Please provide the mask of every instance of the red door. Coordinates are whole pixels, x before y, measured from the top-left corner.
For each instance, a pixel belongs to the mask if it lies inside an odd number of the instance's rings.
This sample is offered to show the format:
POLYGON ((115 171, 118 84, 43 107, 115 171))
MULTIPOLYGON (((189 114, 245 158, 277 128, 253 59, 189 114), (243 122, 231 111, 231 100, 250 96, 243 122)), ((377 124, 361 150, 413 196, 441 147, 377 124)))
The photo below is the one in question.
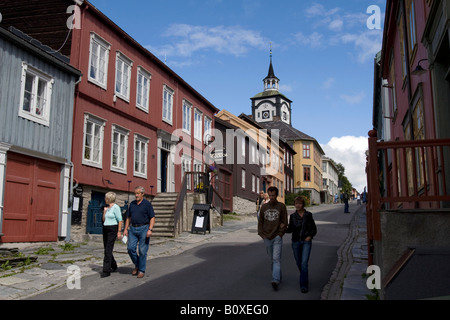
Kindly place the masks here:
POLYGON ((57 241, 59 207, 60 183, 60 175, 61 165, 47 161, 8 152, 7 158, 3 225, 3 235, 1 242, 28 242, 57 241))

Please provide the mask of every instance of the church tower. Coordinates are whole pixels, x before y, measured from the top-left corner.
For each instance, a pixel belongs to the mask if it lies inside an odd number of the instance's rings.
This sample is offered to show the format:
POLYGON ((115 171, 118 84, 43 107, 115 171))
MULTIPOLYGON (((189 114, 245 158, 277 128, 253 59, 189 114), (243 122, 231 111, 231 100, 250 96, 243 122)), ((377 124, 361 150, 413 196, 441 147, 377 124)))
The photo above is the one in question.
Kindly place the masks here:
POLYGON ((292 101, 279 92, 279 83, 280 81, 275 75, 272 58, 272 48, 270 51, 270 60, 269 71, 267 77, 263 79, 264 87, 264 91, 251 98, 252 102, 252 113, 253 119, 257 122, 262 123, 276 121, 282 121, 291 126, 291 105, 292 101))

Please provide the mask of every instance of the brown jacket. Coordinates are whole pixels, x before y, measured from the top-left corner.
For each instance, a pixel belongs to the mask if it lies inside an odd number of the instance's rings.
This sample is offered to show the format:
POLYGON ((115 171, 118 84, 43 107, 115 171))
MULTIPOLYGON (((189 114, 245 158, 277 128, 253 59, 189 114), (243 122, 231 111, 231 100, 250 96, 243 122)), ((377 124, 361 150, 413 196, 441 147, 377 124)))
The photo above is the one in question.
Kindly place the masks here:
POLYGON ((288 219, 286 206, 280 202, 274 203, 270 202, 263 205, 260 212, 258 223, 258 233, 263 239, 267 239, 272 240, 278 235, 283 237, 286 232, 288 225, 288 219))

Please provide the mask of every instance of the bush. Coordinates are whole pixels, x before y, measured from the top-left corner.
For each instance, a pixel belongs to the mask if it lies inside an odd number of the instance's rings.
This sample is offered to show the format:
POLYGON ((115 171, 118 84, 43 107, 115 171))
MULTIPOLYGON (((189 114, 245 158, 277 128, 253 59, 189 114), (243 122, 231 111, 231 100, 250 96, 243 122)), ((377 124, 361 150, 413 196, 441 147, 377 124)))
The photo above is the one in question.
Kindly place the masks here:
POLYGON ((303 190, 303 191, 296 193, 286 193, 285 198, 285 204, 293 207, 295 198, 299 196, 303 196, 305 198, 306 202, 306 206, 310 206, 310 192, 306 190, 303 190))

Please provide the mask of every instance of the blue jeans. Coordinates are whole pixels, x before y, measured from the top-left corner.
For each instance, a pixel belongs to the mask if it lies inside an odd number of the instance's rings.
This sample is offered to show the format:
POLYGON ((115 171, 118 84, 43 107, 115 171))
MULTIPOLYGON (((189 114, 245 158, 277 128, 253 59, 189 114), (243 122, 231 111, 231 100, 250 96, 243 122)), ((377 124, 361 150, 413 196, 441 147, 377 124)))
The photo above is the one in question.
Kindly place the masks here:
POLYGON ((264 239, 265 246, 268 254, 271 260, 272 282, 280 283, 282 278, 281 265, 281 259, 283 242, 282 237, 276 236, 273 240, 264 239))
POLYGON ((298 268, 300 272, 300 277, 299 281, 300 283, 300 287, 308 289, 309 284, 308 275, 308 266, 312 243, 311 241, 293 241, 292 246, 294 257, 298 268))
POLYGON ((140 273, 145 273, 148 248, 149 248, 150 238, 147 238, 146 236, 149 226, 147 225, 137 227, 130 227, 129 231, 128 244, 128 253, 133 263, 140 273), (137 253, 137 248, 139 242, 139 256, 137 253))

